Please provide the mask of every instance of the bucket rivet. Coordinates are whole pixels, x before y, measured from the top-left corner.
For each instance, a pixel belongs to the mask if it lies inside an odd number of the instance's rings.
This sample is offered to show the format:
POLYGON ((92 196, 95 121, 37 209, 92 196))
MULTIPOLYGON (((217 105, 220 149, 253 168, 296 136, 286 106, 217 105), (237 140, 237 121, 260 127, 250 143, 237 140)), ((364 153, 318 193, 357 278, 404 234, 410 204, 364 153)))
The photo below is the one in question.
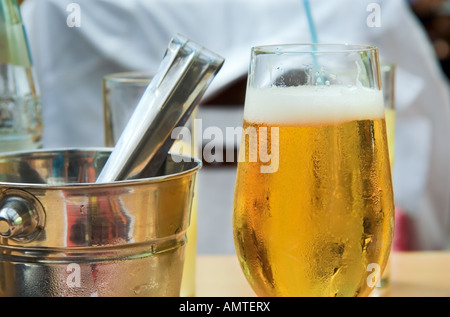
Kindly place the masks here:
POLYGON ((0 202, 0 236, 4 238, 12 238, 22 240, 29 240, 34 238, 40 231, 40 224, 42 215, 39 211, 39 205, 32 199, 29 196, 26 192, 20 191, 14 191, 13 194, 5 195, 0 202))
POLYGON ((10 224, 4 219, 0 219, 0 235, 3 236, 9 235, 10 229, 10 224))

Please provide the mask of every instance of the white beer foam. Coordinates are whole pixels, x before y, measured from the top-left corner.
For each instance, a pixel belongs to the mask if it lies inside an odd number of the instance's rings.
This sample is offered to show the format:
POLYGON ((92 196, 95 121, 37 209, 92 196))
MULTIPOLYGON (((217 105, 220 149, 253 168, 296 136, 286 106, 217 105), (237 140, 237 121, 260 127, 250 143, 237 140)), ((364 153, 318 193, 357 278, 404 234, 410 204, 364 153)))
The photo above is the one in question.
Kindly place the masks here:
POLYGON ((303 124, 325 124, 345 122, 356 120, 384 118, 384 110, 383 95, 381 90, 368 89, 363 87, 332 85, 333 86, 307 86, 285 87, 276 87, 259 89, 253 88, 248 88, 246 94, 246 99, 244 113, 244 120, 251 122, 274 124, 292 124, 296 125, 303 124))

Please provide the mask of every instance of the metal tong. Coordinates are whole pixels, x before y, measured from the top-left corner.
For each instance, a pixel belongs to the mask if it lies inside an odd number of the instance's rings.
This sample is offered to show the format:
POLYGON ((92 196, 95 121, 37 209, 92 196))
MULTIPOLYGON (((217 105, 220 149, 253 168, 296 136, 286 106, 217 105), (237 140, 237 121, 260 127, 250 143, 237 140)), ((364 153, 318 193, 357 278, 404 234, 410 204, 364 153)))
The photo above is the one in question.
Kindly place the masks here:
POLYGON ((111 154, 97 179, 95 183, 106 183, 115 181, 151 177, 156 175, 167 157, 168 152, 175 140, 171 134, 174 128, 185 125, 209 85, 224 63, 223 58, 181 35, 176 35, 169 44, 159 69, 142 96, 131 117, 120 136, 111 154))

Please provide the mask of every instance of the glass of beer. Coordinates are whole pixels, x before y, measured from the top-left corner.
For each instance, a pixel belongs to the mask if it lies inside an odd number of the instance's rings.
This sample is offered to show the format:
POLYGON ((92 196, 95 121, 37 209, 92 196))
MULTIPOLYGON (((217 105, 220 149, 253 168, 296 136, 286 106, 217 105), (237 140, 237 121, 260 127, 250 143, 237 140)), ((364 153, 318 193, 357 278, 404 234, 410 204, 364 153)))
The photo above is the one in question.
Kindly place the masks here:
POLYGON ((256 47, 252 48, 244 112, 244 120, 237 172, 233 216, 233 231, 236 251, 242 270, 257 296, 368 296, 378 283, 389 256, 393 237, 394 205, 378 52, 377 47, 361 45, 320 44, 293 44, 256 47))

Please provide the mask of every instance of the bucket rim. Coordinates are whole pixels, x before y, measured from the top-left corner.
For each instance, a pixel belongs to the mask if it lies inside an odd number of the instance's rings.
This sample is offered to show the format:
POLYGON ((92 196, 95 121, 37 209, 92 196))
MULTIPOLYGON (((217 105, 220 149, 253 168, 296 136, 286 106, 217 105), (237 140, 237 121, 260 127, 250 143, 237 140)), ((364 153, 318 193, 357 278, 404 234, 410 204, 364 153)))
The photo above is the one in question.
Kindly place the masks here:
MULTIPOLYGON (((136 179, 123 180, 104 183, 87 182, 75 183, 56 183, 52 184, 46 183, 34 183, 8 182, 0 181, 0 187, 40 188, 52 189, 71 188, 93 187, 97 188, 118 186, 135 185, 143 183, 147 184, 152 183, 159 183, 169 181, 187 176, 188 175, 197 173, 203 165, 201 160, 195 157, 185 155, 170 153, 169 151, 168 156, 175 156, 181 159, 188 159, 195 164, 195 166, 180 172, 152 177, 148 177, 136 179)), ((18 157, 26 155, 37 156, 45 154, 51 155, 57 153, 66 153, 77 152, 81 153, 98 152, 110 152, 114 149, 110 147, 56 147, 54 148, 45 148, 33 150, 26 150, 10 152, 5 152, 0 154, 0 161, 1 161, 9 157, 18 157)))

